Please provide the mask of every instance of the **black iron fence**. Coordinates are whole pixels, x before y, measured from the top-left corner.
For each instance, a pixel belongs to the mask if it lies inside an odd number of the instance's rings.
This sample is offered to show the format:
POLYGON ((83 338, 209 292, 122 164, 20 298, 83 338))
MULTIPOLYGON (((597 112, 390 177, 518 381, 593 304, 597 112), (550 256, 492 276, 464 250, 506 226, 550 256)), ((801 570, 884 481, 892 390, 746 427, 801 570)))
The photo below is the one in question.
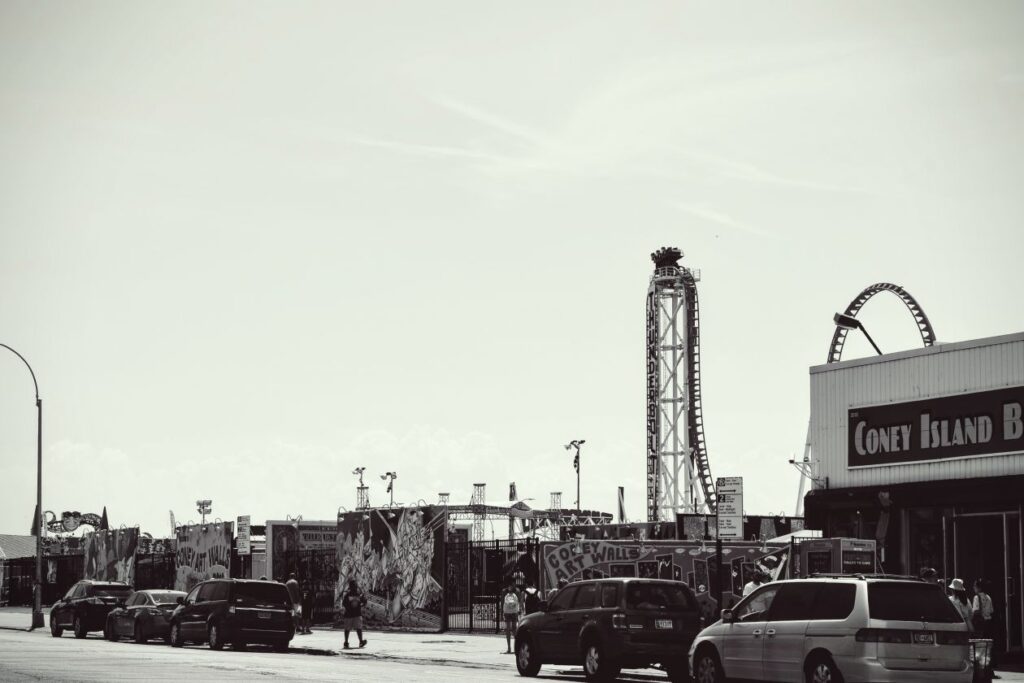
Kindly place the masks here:
POLYGON ((445 629, 452 630, 498 632, 504 627, 500 602, 503 589, 510 584, 522 589, 529 585, 537 586, 539 575, 539 545, 532 539, 522 540, 501 540, 478 542, 453 541, 446 544, 445 599, 445 629))
MULTIPOLYGON (((282 563, 285 568, 285 575, 294 572, 301 586, 307 580, 311 582, 314 590, 314 606, 312 620, 314 624, 332 623, 336 620, 335 597, 335 587, 338 580, 337 553, 334 548, 296 550, 283 553, 282 563)), ((279 560, 275 555, 275 566, 279 560)))

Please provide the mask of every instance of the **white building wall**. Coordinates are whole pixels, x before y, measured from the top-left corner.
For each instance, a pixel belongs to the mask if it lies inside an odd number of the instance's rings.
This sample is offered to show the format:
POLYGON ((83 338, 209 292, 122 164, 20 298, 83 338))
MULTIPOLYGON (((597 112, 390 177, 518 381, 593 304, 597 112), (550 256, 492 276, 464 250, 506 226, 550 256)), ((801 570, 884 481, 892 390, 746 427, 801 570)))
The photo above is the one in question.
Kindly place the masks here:
POLYGON ((823 487, 826 476, 830 488, 892 485, 899 483, 1024 474, 1024 451, 1003 455, 975 457, 935 462, 903 464, 849 469, 847 465, 848 412, 851 408, 919 400, 1024 385, 1024 332, 903 352, 816 366, 810 368, 810 391, 811 403, 809 435, 812 459, 816 465, 817 488, 823 487))

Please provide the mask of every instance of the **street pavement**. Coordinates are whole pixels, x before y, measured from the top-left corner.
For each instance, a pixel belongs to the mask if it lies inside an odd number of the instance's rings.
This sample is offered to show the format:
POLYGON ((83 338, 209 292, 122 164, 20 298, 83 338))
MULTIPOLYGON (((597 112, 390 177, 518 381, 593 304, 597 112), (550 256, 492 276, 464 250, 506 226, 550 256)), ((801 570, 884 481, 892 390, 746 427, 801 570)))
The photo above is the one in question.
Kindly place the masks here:
MULTIPOLYGON (((252 645, 245 651, 212 651, 206 646, 172 648, 157 641, 139 646, 126 640, 116 643, 106 642, 98 632, 81 641, 68 632, 58 639, 51 637, 48 628, 30 632, 31 614, 27 608, 0 608, 0 681, 81 681, 146 680, 235 681, 273 678, 286 681, 471 681, 511 683, 519 679, 513 657, 505 654, 504 636, 456 633, 434 634, 394 632, 366 632, 367 648, 342 650, 343 632, 317 628, 312 635, 295 636, 288 653, 276 653, 267 648, 252 645)), ((544 666, 537 680, 584 681, 580 667, 544 666)), ((665 675, 653 669, 624 673, 618 680, 645 683, 667 681, 665 675)), ((1024 683, 1023 673, 1000 672, 1001 680, 1024 683)))

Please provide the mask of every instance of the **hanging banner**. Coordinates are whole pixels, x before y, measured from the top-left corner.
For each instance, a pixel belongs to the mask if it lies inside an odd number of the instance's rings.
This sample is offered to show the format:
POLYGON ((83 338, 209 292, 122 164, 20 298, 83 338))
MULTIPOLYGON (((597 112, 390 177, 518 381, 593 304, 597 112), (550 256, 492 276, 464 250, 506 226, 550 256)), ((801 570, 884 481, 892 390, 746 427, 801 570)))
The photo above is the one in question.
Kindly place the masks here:
POLYGON ((232 541, 232 523, 225 522, 183 526, 178 529, 177 538, 175 590, 187 591, 202 581, 212 578, 228 578, 230 574, 230 565, 232 541))
POLYGON ((134 586, 135 574, 135 562, 139 541, 139 527, 89 532, 83 538, 83 549, 84 561, 83 578, 104 581, 120 581, 134 586))

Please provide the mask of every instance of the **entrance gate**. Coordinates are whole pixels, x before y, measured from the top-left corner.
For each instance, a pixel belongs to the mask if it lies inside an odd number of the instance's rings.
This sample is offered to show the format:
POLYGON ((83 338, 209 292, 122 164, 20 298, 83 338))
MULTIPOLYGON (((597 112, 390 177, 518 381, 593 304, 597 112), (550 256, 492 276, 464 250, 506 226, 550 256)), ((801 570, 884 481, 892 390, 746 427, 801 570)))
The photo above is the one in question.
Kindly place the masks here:
POLYGON ((995 643, 997 650, 1016 651, 1022 649, 1022 632, 1024 628, 1024 591, 1021 587, 1024 546, 1019 512, 960 513, 952 518, 953 563, 951 576, 962 578, 970 591, 976 578, 987 580, 994 607, 996 624, 995 643))
POLYGON ((501 593, 510 582, 521 589, 532 583, 536 588, 539 575, 539 545, 535 539, 501 540, 477 542, 451 541, 446 544, 445 591, 446 604, 445 625, 446 630, 467 631, 500 632, 503 626, 500 603, 501 593))

